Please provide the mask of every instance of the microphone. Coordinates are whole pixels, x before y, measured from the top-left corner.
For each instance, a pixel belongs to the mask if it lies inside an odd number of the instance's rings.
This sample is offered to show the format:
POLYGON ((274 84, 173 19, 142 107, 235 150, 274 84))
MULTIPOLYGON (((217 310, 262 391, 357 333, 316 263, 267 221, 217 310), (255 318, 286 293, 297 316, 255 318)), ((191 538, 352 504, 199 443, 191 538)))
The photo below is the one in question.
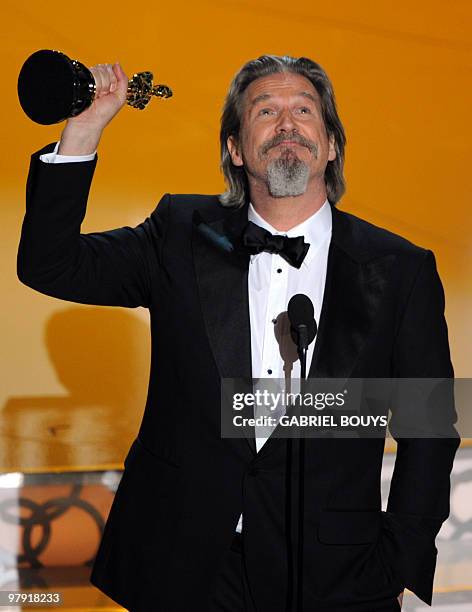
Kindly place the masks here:
POLYGON ((307 295, 303 294, 295 294, 290 300, 288 304, 287 312, 290 323, 290 330, 291 336, 296 345, 301 364, 302 374, 301 378, 306 378, 306 350, 316 336, 317 328, 316 322, 314 316, 314 310, 313 303, 307 295))

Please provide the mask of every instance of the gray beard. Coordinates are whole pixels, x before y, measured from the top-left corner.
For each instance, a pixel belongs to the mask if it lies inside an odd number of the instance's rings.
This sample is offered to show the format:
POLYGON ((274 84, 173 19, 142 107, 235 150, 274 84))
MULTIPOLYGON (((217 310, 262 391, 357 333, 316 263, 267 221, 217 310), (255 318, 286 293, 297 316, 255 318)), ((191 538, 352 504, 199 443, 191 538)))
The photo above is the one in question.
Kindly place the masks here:
POLYGON ((305 193, 308 184, 309 174, 309 166, 295 156, 286 157, 284 154, 270 163, 267 168, 267 175, 268 191, 272 197, 280 197, 297 196, 305 193))

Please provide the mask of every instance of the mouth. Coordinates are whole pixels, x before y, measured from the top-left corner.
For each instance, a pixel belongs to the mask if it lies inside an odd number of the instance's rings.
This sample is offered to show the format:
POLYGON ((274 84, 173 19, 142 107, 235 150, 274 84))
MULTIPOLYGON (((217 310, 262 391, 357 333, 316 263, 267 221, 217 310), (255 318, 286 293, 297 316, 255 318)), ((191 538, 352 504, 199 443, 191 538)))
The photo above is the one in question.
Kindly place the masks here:
POLYGON ((283 141, 276 145, 277 146, 285 145, 289 145, 304 146, 299 143, 295 141, 283 141))

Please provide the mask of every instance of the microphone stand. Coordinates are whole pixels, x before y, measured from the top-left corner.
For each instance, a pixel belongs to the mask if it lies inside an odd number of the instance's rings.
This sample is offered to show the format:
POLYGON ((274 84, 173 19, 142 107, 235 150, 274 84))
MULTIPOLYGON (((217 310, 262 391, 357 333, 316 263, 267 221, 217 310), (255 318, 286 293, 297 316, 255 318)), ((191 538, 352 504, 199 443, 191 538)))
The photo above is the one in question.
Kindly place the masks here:
MULTIPOLYGON (((305 463, 305 439, 298 429, 293 446, 291 436, 287 438, 286 457, 286 524, 288 573, 287 592, 287 612, 303 612, 303 597, 304 509, 305 463), (294 453, 294 448, 298 443, 298 452, 294 453), (294 457, 298 460, 298 465, 294 464, 294 457), (294 545, 293 536, 296 542, 296 549, 294 545), (298 475, 298 489, 296 483, 298 475)), ((296 294, 290 299, 287 310, 291 326, 290 330, 292 338, 296 346, 301 368, 300 385, 300 396, 302 400, 297 414, 301 416, 301 408, 304 404, 303 395, 305 391, 307 374, 306 367, 308 346, 315 338, 317 331, 313 305, 309 297, 303 294, 296 294)))
MULTIPOLYGON (((288 463, 287 467, 288 509, 288 549, 289 555, 288 559, 289 571, 291 578, 288 585, 287 600, 289 612, 303 612, 303 538, 304 516, 304 504, 305 442, 304 437, 299 435, 294 439, 298 446, 298 486, 297 502, 293 507, 297 509, 292 518, 292 481, 291 477, 293 462, 293 453, 292 438, 287 438, 287 455, 288 463), (293 553, 292 531, 296 534, 295 538, 296 544, 296 556, 293 553)), ((296 329, 297 333, 297 350, 301 367, 300 393, 303 394, 305 388, 307 351, 309 343, 307 324, 299 324, 296 329)))
MULTIPOLYGON (((304 517, 304 501, 305 467, 304 463, 305 459, 305 440, 303 435, 299 435, 298 440, 298 537, 297 542, 298 546, 297 555, 297 574, 296 612, 303 612, 303 539, 304 517)), ((302 399, 305 388, 307 352, 309 342, 308 335, 308 327, 304 324, 300 324, 298 328, 298 344, 297 349, 301 366, 300 389, 302 399)))

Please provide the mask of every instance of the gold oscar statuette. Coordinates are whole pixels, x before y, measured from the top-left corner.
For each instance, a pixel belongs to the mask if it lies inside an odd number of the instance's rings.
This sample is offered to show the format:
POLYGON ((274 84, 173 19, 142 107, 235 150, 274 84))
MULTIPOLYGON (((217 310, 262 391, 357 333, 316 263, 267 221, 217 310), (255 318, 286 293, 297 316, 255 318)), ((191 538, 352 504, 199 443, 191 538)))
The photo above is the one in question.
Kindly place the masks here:
MULTIPOLYGON (((94 78, 90 70, 78 60, 72 60, 62 52, 53 50, 41 50, 34 53, 26 60, 21 69, 18 80, 18 94, 21 107, 29 118, 39 124, 48 125, 57 123, 78 115, 91 105, 95 97, 96 87, 94 78)), ((153 73, 149 71, 135 73, 129 81, 126 101, 128 105, 142 111, 148 104, 152 96, 160 98, 168 98, 172 96, 172 90, 166 85, 153 83, 153 73)))

